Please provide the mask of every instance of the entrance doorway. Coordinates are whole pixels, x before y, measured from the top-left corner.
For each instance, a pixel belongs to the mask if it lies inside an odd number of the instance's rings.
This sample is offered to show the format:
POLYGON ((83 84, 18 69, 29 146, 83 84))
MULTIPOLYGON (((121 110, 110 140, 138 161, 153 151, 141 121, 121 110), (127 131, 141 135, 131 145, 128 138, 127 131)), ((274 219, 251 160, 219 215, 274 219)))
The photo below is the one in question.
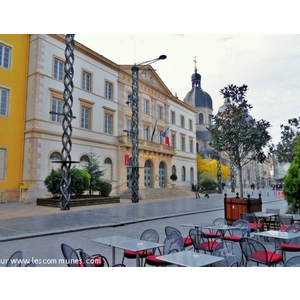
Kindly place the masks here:
POLYGON ((147 188, 151 188, 152 186, 152 167, 151 162, 152 161, 148 160, 145 162, 144 169, 144 186, 147 188))
POLYGON ((159 186, 161 187, 165 187, 165 168, 166 170, 165 164, 164 162, 160 162, 159 167, 159 186))

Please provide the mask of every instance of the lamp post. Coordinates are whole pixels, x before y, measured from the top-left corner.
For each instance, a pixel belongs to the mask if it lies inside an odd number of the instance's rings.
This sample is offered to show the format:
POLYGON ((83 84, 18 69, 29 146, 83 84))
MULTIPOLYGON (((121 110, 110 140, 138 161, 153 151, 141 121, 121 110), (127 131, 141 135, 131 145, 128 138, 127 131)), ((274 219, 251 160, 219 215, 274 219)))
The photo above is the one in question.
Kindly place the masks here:
POLYGON ((139 77, 139 71, 142 67, 140 66, 146 66, 151 64, 159 60, 163 60, 167 58, 167 55, 162 55, 157 58, 143 62, 138 64, 134 64, 131 69, 132 73, 132 93, 131 97, 132 105, 132 127, 131 131, 132 149, 132 203, 139 203, 139 115, 138 117, 139 111, 139 105, 138 107, 139 97, 138 95, 139 91, 139 83, 138 85, 139 77))

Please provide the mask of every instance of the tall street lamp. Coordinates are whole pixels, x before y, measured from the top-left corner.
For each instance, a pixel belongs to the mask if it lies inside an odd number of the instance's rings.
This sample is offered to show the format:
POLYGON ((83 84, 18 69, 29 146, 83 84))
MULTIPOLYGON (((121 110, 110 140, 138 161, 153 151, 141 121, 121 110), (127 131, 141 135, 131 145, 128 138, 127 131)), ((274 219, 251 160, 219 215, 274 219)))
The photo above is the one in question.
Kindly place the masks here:
POLYGON ((146 66, 151 64, 159 60, 163 60, 167 58, 167 55, 160 55, 159 57, 154 59, 143 62, 138 64, 134 64, 131 69, 132 73, 132 94, 130 99, 132 102, 132 127, 131 131, 132 149, 132 203, 139 203, 139 137, 139 108, 138 104, 139 98, 138 94, 139 90, 139 86, 138 82, 139 78, 139 70, 142 69, 142 66, 146 66))

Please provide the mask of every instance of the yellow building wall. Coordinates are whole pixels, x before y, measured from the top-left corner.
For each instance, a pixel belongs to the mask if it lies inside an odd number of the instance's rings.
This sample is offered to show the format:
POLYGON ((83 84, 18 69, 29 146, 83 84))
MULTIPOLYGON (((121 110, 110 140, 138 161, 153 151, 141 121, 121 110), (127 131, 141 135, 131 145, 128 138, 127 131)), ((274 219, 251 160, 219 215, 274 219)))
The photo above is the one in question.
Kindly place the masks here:
POLYGON ((27 76, 28 68, 29 44, 29 35, 15 34, 0 34, 0 43, 5 45, 11 48, 11 62, 10 69, 0 67, 0 86, 9 90, 9 97, 8 116, 6 117, 0 116, 0 148, 6 148, 6 170, 5 179, 0 181, 0 201, 10 201, 19 199, 19 192, 22 173, 23 152, 24 140, 25 113, 26 101, 27 76))

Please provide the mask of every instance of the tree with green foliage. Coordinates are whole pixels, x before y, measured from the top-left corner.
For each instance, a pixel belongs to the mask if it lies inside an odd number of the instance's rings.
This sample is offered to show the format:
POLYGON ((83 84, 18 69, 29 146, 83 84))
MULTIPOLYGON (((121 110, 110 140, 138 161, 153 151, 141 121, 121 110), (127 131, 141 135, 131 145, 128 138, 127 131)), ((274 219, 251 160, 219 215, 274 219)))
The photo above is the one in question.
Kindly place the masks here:
POLYGON ((277 157, 279 163, 291 163, 293 160, 293 151, 296 144, 297 138, 299 134, 300 124, 300 116, 297 120, 297 118, 293 118, 288 120, 288 125, 283 125, 283 124, 280 126, 281 130, 281 142, 279 142, 274 150, 274 153, 277 157))
POLYGON ((92 149, 90 149, 89 154, 89 160, 84 163, 83 169, 89 173, 90 175, 90 181, 89 192, 90 196, 94 191, 99 191, 100 189, 101 178, 103 175, 103 170, 100 170, 99 155, 98 157, 92 149))
POLYGON ((300 136, 299 134, 296 140, 296 144, 293 150, 293 160, 288 170, 287 174, 284 178, 283 193, 284 191, 285 198, 286 200, 292 207, 297 213, 300 206, 300 152, 300 136))
POLYGON ((225 101, 225 105, 224 110, 220 110, 216 115, 212 116, 214 123, 211 128, 207 128, 211 135, 210 145, 214 150, 216 152, 224 155, 231 160, 232 165, 236 167, 239 173, 240 191, 240 195, 243 195, 243 188, 242 167, 246 165, 251 161, 256 161, 259 163, 263 163, 267 157, 263 149, 270 143, 271 137, 268 131, 270 123, 264 120, 258 120, 258 121, 251 117, 249 113, 252 107, 246 99, 246 93, 248 89, 247 85, 238 86, 230 84, 219 91, 222 94, 225 101))

